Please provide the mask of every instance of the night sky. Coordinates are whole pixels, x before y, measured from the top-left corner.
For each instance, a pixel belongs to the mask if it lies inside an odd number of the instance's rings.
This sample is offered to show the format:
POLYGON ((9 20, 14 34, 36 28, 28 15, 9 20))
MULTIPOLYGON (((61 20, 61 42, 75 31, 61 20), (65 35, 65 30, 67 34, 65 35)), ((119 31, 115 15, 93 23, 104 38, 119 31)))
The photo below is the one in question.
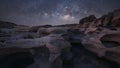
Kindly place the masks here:
POLYGON ((120 0, 0 0, 0 20, 2 21, 6 21, 13 22, 17 24, 23 25, 27 25, 31 26, 40 25, 50 24, 54 25, 67 24, 74 23, 78 23, 78 21, 82 18, 90 15, 93 14, 97 17, 100 17, 102 15, 112 11, 115 9, 120 8, 120 0))

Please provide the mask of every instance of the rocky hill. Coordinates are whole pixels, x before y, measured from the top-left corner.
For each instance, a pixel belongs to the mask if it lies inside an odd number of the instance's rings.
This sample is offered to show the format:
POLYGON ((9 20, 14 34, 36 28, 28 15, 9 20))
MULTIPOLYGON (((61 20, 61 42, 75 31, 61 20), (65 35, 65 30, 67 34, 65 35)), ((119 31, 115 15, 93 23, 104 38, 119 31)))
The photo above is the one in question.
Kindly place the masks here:
POLYGON ((102 16, 103 17, 97 18, 93 15, 91 15, 82 19, 81 19, 79 23, 81 27, 86 27, 92 24, 92 26, 96 26, 109 27, 120 27, 120 9, 118 9, 114 11, 102 16))

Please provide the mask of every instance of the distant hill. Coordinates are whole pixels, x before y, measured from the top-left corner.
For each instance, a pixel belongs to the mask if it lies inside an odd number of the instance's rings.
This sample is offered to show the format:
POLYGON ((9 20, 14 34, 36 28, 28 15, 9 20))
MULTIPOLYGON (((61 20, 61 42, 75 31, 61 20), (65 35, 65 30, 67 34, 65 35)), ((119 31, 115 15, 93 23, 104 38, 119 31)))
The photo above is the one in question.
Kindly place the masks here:
POLYGON ((14 28, 14 27, 18 25, 10 22, 0 21, 0 28, 14 28))

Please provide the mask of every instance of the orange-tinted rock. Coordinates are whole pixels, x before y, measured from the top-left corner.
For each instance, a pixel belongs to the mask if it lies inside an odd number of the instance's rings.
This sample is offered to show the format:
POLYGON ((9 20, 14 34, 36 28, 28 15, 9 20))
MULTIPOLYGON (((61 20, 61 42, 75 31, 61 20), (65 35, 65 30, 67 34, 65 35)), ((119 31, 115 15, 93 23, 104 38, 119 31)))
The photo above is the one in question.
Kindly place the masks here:
POLYGON ((116 10, 107 14, 102 16, 103 16, 97 19, 96 18, 94 15, 91 15, 92 16, 86 17, 80 20, 79 24, 81 27, 88 27, 90 24, 93 24, 92 26, 102 26, 102 27, 119 27, 120 26, 120 9, 116 10), (94 24, 93 23, 94 23, 94 24))
POLYGON ((120 9, 116 10, 113 12, 113 18, 111 22, 113 25, 114 26, 118 26, 116 27, 120 26, 120 9))
POLYGON ((89 15, 91 16, 86 17, 82 19, 81 19, 79 23, 81 27, 86 27, 90 25, 91 23, 92 22, 96 20, 96 17, 93 15, 89 15))

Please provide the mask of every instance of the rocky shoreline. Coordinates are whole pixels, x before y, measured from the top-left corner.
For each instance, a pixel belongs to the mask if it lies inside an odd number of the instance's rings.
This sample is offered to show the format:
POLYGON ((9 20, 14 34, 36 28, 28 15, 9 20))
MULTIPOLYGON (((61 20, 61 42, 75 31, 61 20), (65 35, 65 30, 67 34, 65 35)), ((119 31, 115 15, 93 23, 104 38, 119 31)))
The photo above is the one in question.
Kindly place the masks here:
POLYGON ((57 26, 48 25, 42 26, 35 26, 31 27, 27 26, 19 25, 7 22, 7 23, 0 21, 0 68, 120 68, 120 9, 118 9, 99 18, 96 18, 93 14, 88 17, 84 18, 80 20, 79 24, 69 24, 57 26), (6 24, 1 24, 4 23, 6 24))

